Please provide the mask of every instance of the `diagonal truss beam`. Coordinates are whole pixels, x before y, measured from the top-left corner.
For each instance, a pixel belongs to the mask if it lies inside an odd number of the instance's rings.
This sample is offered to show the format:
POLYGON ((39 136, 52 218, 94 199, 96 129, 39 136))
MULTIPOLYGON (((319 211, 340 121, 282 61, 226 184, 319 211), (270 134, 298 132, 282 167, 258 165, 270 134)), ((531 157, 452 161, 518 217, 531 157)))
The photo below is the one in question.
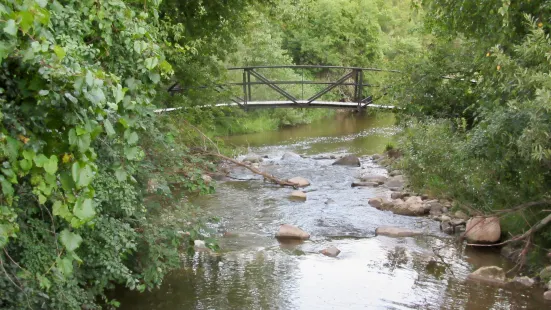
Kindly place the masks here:
POLYGON ((340 85, 341 85, 355 74, 355 70, 353 70, 343 76, 333 84, 327 87, 308 99, 307 104, 306 102, 307 105, 311 103, 317 99, 330 91, 334 88, 340 85))
POLYGON ((252 70, 248 70, 250 73, 252 75, 263 82, 268 86, 285 97, 291 101, 296 104, 298 104, 297 100, 298 99, 293 96, 285 91, 261 74, 251 69, 252 70))

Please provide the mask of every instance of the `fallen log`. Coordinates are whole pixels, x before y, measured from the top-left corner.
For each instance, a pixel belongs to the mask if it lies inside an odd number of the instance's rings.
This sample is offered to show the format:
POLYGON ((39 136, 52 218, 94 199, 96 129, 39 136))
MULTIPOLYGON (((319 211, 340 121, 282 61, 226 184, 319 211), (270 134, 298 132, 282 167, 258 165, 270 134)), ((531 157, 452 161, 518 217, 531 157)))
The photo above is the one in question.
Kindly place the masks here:
POLYGON ((284 180, 279 179, 274 176, 253 167, 238 161, 232 158, 225 156, 221 154, 213 153, 204 153, 207 155, 215 156, 232 163, 245 168, 256 174, 260 175, 264 177, 264 179, 281 186, 289 186, 295 188, 297 188, 297 184, 284 180))

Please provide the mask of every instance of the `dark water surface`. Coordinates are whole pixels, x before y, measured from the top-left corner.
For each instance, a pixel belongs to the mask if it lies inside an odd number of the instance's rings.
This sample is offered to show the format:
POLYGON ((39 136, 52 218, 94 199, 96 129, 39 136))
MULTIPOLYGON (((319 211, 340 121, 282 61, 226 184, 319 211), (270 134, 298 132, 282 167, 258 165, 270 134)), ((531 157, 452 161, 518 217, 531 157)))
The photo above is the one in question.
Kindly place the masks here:
MULTIPOLYGON (((198 199, 194 202, 223 220, 217 228, 220 232, 229 232, 228 237, 220 237, 221 253, 197 252, 193 257, 183 258, 182 269, 168 276, 161 289, 141 294, 124 290, 116 298, 122 302, 122 309, 542 309, 550 307, 541 299, 542 291, 498 287, 465 280, 468 274, 479 266, 494 265, 508 267, 496 252, 465 248, 439 231, 437 223, 426 218, 401 216, 374 209, 367 204, 368 199, 375 196, 389 196, 390 192, 383 188, 351 188, 350 184, 362 169, 381 174, 387 173, 364 156, 361 168, 332 166, 333 160, 313 159, 320 154, 354 153, 361 156, 381 152, 396 131, 393 115, 364 116, 340 115, 306 126, 284 129, 280 131, 231 137, 228 143, 249 146, 253 152, 268 156, 260 167, 281 178, 300 176, 310 179, 311 185, 305 189, 308 197, 306 203, 288 200, 291 189, 270 185, 259 180, 220 182, 216 194, 198 199), (281 245, 273 237, 279 226, 285 223, 297 225, 311 234, 311 240, 297 245, 281 245), (424 230, 427 236, 411 238, 374 237, 374 230, 382 224, 424 230), (337 259, 323 256, 317 252, 332 244, 342 251, 337 259), (281 156, 288 150, 308 156, 302 159, 282 160, 281 156)), ((256 178, 244 170, 233 172, 236 178, 256 178)))

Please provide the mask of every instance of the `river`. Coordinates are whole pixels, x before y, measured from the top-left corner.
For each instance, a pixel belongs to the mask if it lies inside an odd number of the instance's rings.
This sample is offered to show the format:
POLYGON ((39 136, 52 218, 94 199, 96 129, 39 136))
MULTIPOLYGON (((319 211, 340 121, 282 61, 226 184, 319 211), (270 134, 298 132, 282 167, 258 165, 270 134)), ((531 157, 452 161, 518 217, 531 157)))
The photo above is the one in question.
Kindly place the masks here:
POLYGON ((160 289, 141 294, 129 291, 120 292, 117 297, 124 309, 542 309, 550 305, 543 302, 541 290, 499 287, 466 280, 467 274, 479 267, 489 265, 511 267, 493 250, 475 250, 456 243, 454 238, 439 231, 438 223, 423 217, 399 216, 370 207, 367 202, 370 197, 391 195, 386 188, 354 188, 350 186, 361 168, 378 173, 386 173, 365 156, 381 152, 397 131, 392 114, 363 115, 339 114, 310 125, 283 129, 279 131, 230 137, 227 143, 249 147, 251 152, 267 156, 260 167, 281 178, 301 176, 310 180, 311 185, 306 188, 307 199, 304 203, 288 199, 291 189, 267 184, 244 170, 233 171, 234 179, 253 179, 246 181, 235 180, 218 182, 216 194, 195 199, 194 203, 222 220, 215 228, 220 232, 220 253, 197 252, 191 257, 183 258, 182 268, 168 276, 160 289), (285 223, 297 225, 312 235, 311 240, 298 244, 281 244, 273 237, 279 226, 285 223), (402 238, 374 236, 375 229, 383 224, 426 231, 426 236, 402 238), (314 159, 319 155, 353 153, 362 157, 362 168, 332 166, 332 159, 314 159), (317 252, 333 244, 343 252, 336 258, 323 256, 317 252), (281 155, 289 151, 305 155, 302 159, 282 160, 281 155))

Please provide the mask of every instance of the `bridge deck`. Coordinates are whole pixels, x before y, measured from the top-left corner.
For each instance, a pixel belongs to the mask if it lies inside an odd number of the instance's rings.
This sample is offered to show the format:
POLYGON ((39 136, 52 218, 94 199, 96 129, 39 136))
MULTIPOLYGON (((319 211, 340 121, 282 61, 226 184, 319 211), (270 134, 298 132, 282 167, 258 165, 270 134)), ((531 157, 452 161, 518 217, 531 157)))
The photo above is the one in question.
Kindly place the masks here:
MULTIPOLYGON (((308 105, 306 100, 297 100, 298 104, 296 104, 291 101, 250 101, 245 105, 232 102, 233 103, 223 103, 199 106, 200 108, 215 107, 241 107, 245 106, 247 108, 323 108, 346 109, 358 109, 358 103, 352 102, 343 102, 321 101, 314 101, 309 104, 308 105)), ((368 104, 369 105, 362 104, 362 108, 390 109, 394 109, 397 107, 388 105, 368 104)), ((157 113, 168 112, 178 110, 183 108, 174 108, 158 109, 154 111, 157 113)))

